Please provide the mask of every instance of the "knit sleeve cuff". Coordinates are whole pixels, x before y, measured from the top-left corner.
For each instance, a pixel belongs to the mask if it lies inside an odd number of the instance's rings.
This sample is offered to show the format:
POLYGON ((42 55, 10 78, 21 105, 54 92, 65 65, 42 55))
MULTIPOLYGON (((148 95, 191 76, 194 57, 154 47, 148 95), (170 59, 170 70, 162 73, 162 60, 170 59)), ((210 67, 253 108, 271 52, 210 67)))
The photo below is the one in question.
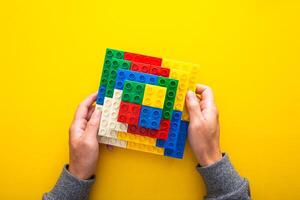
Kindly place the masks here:
POLYGON ((91 187, 95 181, 95 177, 94 176, 87 180, 80 179, 71 174, 68 170, 68 165, 65 165, 59 178, 56 184, 52 190, 48 193, 44 195, 45 199, 63 199, 70 200, 68 199, 77 200, 87 199, 88 195, 90 191, 91 187))
POLYGON ((196 168, 197 170, 202 176, 204 180, 206 186, 207 192, 207 196, 211 197, 215 197, 224 195, 229 194, 240 189, 244 185, 246 181, 241 177, 239 175, 232 165, 227 154, 223 154, 223 155, 222 159, 211 165, 204 167, 202 167, 198 164, 196 168))

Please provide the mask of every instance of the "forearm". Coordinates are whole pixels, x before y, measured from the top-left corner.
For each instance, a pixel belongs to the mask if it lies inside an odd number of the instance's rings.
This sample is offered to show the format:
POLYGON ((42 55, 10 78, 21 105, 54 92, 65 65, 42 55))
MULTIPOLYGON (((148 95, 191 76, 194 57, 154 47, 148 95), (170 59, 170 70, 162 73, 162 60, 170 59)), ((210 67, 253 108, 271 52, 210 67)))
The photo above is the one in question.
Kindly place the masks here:
POLYGON ((206 187, 207 191, 206 200, 218 200, 241 199, 246 200, 250 199, 250 193, 248 181, 244 178, 240 177, 236 170, 233 167, 228 157, 225 153, 221 160, 209 166, 205 167, 197 166, 197 170, 202 176, 204 180, 206 187))
POLYGON ((56 184, 52 190, 48 193, 43 194, 43 200, 61 200, 59 199, 68 200, 84 200, 88 199, 88 196, 91 188, 95 180, 95 178, 94 177, 90 179, 86 180, 79 179, 71 174, 67 169, 67 166, 64 166, 63 170, 56 184))

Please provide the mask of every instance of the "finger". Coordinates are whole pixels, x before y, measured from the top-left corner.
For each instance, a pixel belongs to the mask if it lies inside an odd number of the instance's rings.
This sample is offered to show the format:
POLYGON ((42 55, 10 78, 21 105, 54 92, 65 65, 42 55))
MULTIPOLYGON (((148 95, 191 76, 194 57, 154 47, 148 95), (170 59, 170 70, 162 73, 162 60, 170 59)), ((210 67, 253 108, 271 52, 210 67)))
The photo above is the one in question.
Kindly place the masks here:
POLYGON ((205 119, 214 119, 218 118, 218 111, 214 101, 214 97, 213 92, 211 88, 207 86, 199 84, 197 84, 196 90, 196 94, 197 93, 201 95, 201 99, 200 106, 202 113, 205 119))
POLYGON ((90 119, 95 109, 95 105, 91 105, 93 106, 90 106, 88 111, 87 120, 91 120, 90 119))
POLYGON ((106 148, 110 151, 114 150, 113 149, 113 146, 111 145, 106 145, 106 148))
POLYGON ((83 101, 80 104, 77 109, 77 110, 75 114, 75 119, 86 119, 88 114, 89 107, 94 103, 97 97, 97 92, 94 93, 89 96, 83 101))
POLYGON ((202 113, 201 112, 199 99, 194 92, 190 91, 189 90, 186 96, 186 106, 190 117, 190 121, 198 121, 199 119, 203 119, 202 113))
POLYGON ((88 121, 85 133, 87 137, 95 138, 96 140, 96 136, 99 128, 101 116, 101 111, 99 109, 95 109, 89 121, 88 121))
POLYGON ((197 84, 196 89, 196 94, 202 95, 201 96, 201 101, 204 107, 205 106, 209 106, 214 105, 214 97, 213 92, 211 88, 205 85, 199 84, 197 84))

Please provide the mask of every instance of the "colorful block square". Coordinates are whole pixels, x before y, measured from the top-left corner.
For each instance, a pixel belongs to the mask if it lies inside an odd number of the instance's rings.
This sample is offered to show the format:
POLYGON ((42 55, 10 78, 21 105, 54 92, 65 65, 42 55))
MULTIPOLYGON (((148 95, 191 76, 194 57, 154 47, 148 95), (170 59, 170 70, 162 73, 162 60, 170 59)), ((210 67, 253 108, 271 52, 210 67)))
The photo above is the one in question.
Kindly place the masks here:
POLYGON ((99 142, 125 148, 177 158, 182 158, 183 156, 187 134, 188 120, 188 113, 185 107, 185 96, 187 91, 195 89, 199 74, 197 65, 188 63, 128 52, 112 49, 107 49, 104 62, 96 104, 96 109, 102 110, 102 115, 98 135, 99 142))

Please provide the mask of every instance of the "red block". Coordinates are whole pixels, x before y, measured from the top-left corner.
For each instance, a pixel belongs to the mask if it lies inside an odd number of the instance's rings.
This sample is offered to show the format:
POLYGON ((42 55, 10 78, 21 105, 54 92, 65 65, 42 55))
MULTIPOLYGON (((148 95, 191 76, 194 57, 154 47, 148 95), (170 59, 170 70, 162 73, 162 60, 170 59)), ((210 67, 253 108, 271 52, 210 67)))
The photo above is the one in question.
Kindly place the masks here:
POLYGON ((162 67, 158 66, 152 65, 151 64, 149 73, 155 75, 159 75, 160 69, 162 67))
POLYGON ((170 69, 168 68, 160 68, 159 76, 168 77, 169 77, 170 71, 170 69))
POLYGON ((168 135, 170 127, 170 120, 162 119, 160 123, 160 129, 156 131, 158 132, 157 135, 158 133, 157 137, 158 139, 162 139, 166 140, 168 137, 168 135))
POLYGON ((124 54, 124 60, 128 60, 130 61, 143 63, 159 66, 161 66, 162 60, 161 58, 160 58, 149 56, 138 54, 126 52, 124 54))
POLYGON ((169 77, 170 71, 170 69, 168 68, 164 68, 159 66, 151 65, 150 64, 150 68, 149 73, 152 74, 160 76, 169 77))
POLYGON ((138 125, 129 125, 128 128, 128 132, 133 134, 137 134, 143 136, 145 136, 153 138, 162 139, 166 140, 168 137, 168 135, 170 127, 170 120, 168 120, 163 119, 160 123, 160 129, 158 130, 151 129, 142 127, 138 127, 138 125))
POLYGON ((149 73, 150 67, 150 65, 148 64, 136 62, 132 62, 131 65, 130 69, 133 71, 136 71, 145 73, 149 73))
POLYGON ((118 117, 118 119, 117 119, 119 122, 126 123, 130 125, 138 125, 139 121, 140 113, 141 109, 141 105, 132 103, 126 102, 121 101, 118 117))

